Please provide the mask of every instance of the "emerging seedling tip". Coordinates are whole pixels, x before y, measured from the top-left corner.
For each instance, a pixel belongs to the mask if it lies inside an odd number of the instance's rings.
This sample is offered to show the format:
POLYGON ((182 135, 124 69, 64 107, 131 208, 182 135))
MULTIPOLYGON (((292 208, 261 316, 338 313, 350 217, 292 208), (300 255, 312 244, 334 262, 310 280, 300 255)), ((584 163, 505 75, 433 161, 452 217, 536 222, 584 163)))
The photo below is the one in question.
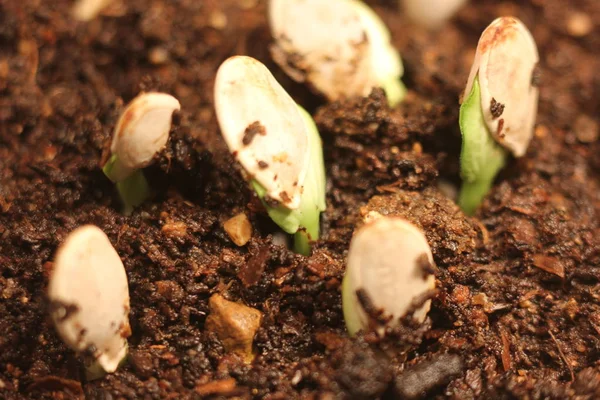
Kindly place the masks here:
POLYGON ((400 79, 403 73, 403 66, 399 55, 392 45, 389 31, 376 13, 360 0, 269 0, 269 22, 275 43, 272 49, 273 58, 290 77, 299 82, 307 82, 311 87, 331 100, 352 96, 367 96, 374 87, 383 87, 392 106, 398 103, 404 97, 405 89, 400 79))
MULTIPOLYGON (((342 300, 344 317, 349 334, 354 335, 360 330, 374 328, 381 334, 386 326, 371 319, 369 312, 380 309, 388 319, 390 325, 397 323, 410 309, 415 299, 426 294, 435 288, 435 278, 430 272, 433 259, 430 248, 422 232, 415 226, 401 218, 379 216, 360 228, 351 241, 346 270, 342 288, 342 300), (365 310, 365 301, 375 310, 365 310)), ((414 311, 413 318, 420 322, 424 321, 430 307, 430 303, 428 299, 420 308, 414 311)))
POLYGON ((127 277, 121 260, 105 234, 96 226, 86 225, 71 232, 58 250, 50 277, 48 289, 51 317, 61 338, 71 348, 85 357, 90 358, 106 372, 114 372, 127 353, 127 338, 131 333, 129 322, 129 295, 127 277))
POLYGON ((222 134, 231 152, 247 173, 253 187, 262 200, 271 218, 287 233, 297 233, 297 250, 305 254, 309 250, 307 239, 318 240, 319 215, 325 208, 325 176, 321 140, 312 118, 294 102, 263 64, 251 57, 237 56, 225 61, 218 70, 215 85, 215 108, 222 134))
POLYGON ((461 106, 459 122, 463 138, 461 157, 461 173, 463 181, 459 202, 464 211, 469 214, 473 213, 491 186, 494 178, 505 162, 507 151, 518 157, 524 155, 532 137, 538 105, 537 68, 539 57, 534 40, 527 28, 518 19, 511 17, 501 17, 492 22, 481 35, 461 106))
POLYGON ((163 93, 145 93, 138 96, 130 102, 120 117, 112 137, 111 150, 112 156, 102 169, 109 179, 116 183, 127 213, 131 212, 132 208, 142 203, 149 194, 149 188, 141 169, 149 165, 155 155, 164 148, 168 140, 173 112, 180 109, 180 104, 174 97, 163 93))

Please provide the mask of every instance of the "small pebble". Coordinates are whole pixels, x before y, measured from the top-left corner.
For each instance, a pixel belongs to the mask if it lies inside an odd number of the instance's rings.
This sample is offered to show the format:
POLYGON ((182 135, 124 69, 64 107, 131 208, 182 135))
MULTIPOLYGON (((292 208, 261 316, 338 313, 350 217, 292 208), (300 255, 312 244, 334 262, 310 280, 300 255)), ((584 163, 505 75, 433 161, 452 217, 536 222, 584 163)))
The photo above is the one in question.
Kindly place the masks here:
POLYGON ((244 213, 240 213, 226 221, 223 226, 225 231, 229 236, 232 241, 238 246, 244 246, 248 242, 252 235, 252 226, 246 215, 244 213))
POLYGON ((213 12, 210 16, 209 22, 210 26, 214 28, 214 29, 221 30, 227 26, 228 21, 226 15, 222 12, 217 10, 213 12))
POLYGON ((234 302, 228 301, 219 294, 214 294, 209 300, 209 305, 210 313, 207 317, 205 326, 208 331, 214 332, 221 341, 228 352, 234 353, 243 358, 245 362, 250 363, 254 357, 252 349, 253 341, 255 335, 262 321, 262 314, 259 310, 234 302))
POLYGON ((460 356, 453 354, 443 354, 434 356, 431 360, 421 362, 405 370, 401 375, 396 378, 395 385, 396 394, 403 399, 414 399, 427 398, 427 393, 435 388, 449 383, 455 377, 461 374, 464 368, 462 360, 460 356))
POLYGON ((167 50, 162 47, 158 46, 157 47, 153 47, 149 52, 148 54, 148 58, 151 63, 155 65, 158 65, 166 63, 169 59, 169 54, 167 50))
POLYGON ((592 19, 588 14, 581 12, 573 12, 568 16, 567 21, 567 30, 570 35, 576 37, 582 37, 588 35, 594 28, 592 19))
POLYGON ((577 117, 575 121, 573 129, 578 140, 583 143, 592 143, 598 139, 599 131, 599 127, 597 122, 593 119, 586 115, 582 114, 577 117))

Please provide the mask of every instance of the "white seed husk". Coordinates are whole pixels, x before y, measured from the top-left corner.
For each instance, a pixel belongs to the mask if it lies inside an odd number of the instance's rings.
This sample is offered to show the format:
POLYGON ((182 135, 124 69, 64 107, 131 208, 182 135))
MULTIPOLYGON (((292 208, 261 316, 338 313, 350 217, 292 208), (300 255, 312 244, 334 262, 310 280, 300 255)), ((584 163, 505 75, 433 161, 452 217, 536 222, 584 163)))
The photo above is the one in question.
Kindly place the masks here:
POLYGON ((230 150, 248 174, 266 190, 268 197, 279 202, 288 209, 298 209, 310 159, 307 127, 294 101, 275 79, 268 69, 260 62, 250 57, 242 56, 234 56, 225 61, 218 70, 215 85, 215 108, 222 135, 230 150))
POLYGON ((522 22, 513 17, 502 17, 493 21, 481 35, 465 92, 465 96, 470 93, 475 77, 479 77, 482 110, 489 132, 497 142, 517 157, 524 155, 532 137, 537 111, 539 91, 534 82, 534 75, 539 58, 535 42, 531 34, 522 22), (505 106, 500 116, 498 110, 495 116, 492 107, 492 103, 505 106))
POLYGON ((105 234, 96 226, 86 225, 71 232, 57 251, 49 282, 48 293, 51 304, 51 316, 58 332, 65 343, 74 350, 87 356, 91 355, 106 372, 114 372, 127 352, 127 338, 130 334, 129 318, 129 295, 127 277, 121 260, 105 234))
POLYGON ((113 134, 111 152, 117 156, 118 164, 114 169, 112 180, 119 181, 125 178, 134 171, 145 167, 150 163, 155 155, 166 145, 171 127, 172 116, 173 112, 180 109, 180 104, 177 99, 170 95, 163 93, 152 92, 139 95, 129 103, 120 117, 113 134))
MULTIPOLYGON (((429 246, 422 232, 415 226, 403 219, 396 217, 378 217, 360 228, 351 241, 343 287, 343 303, 344 315, 350 335, 368 327, 368 317, 361 305, 356 294, 357 290, 362 289, 376 308, 384 310, 387 315, 392 316, 391 325, 405 315, 415 298, 435 288, 435 277, 424 271, 419 260, 424 256, 429 263, 433 265, 433 257, 429 246)), ((426 301, 423 306, 414 312, 413 319, 423 322, 430 308, 430 301, 426 301)), ((384 327, 380 327, 379 332, 383 333, 384 327)))
POLYGON ((388 29, 374 12, 359 0, 269 0, 269 22, 275 42, 273 49, 274 60, 296 81, 309 83, 316 90, 332 100, 355 95, 364 96, 368 95, 373 87, 384 86, 392 79, 399 79, 403 72, 402 64, 398 53, 390 43, 390 35, 388 29))
POLYGON ((405 12, 409 19, 420 25, 431 29, 440 27, 445 22, 453 16, 468 0, 402 0, 403 11, 405 12))

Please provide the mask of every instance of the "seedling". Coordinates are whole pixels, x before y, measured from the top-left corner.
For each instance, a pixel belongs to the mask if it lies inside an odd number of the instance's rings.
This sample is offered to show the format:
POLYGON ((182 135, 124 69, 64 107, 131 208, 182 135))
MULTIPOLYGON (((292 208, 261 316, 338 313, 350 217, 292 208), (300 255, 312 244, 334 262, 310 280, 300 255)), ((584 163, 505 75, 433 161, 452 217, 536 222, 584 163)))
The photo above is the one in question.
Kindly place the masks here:
POLYGON ((529 31, 518 19, 511 17, 503 17, 497 19, 485 29, 479 41, 474 61, 465 91, 465 97, 460 109, 459 122, 463 138, 461 156, 461 174, 463 181, 458 205, 468 214, 473 214, 489 190, 497 173, 504 166, 509 152, 517 158, 524 155, 532 137, 538 102, 537 73, 538 54, 535 42, 529 31))
POLYGON ((297 105, 276 80, 265 66, 251 57, 237 56, 225 61, 218 70, 215 85, 215 108, 222 134, 231 152, 244 169, 252 186, 264 204, 271 219, 286 232, 295 235, 295 250, 302 254, 308 254, 310 250, 309 241, 319 239, 319 214, 325 210, 325 175, 321 140, 315 124, 309 114, 297 105))
MULTIPOLYGON (((414 299, 425 295, 435 288, 435 277, 430 273, 433 262, 431 250, 422 232, 409 222, 397 217, 378 217, 360 228, 351 241, 346 270, 342 288, 342 299, 344 318, 350 335, 354 335, 360 330, 374 328, 382 335, 386 324, 393 325, 410 310, 414 299), (386 317, 385 321, 374 321, 368 314, 374 310, 381 310, 386 317), (367 303, 371 310, 364 310, 367 303)), ((423 322, 430 308, 430 303, 428 299, 412 316, 419 322, 423 322)))
POLYGON ((112 181, 116 183, 117 189, 124 204, 124 214, 130 214, 134 208, 142 203, 150 194, 149 186, 141 169, 150 164, 153 158, 165 145, 168 139, 173 111, 180 110, 180 104, 175 98, 167 94, 159 93, 146 93, 140 95, 130 102, 121 116, 116 126, 112 139, 111 150, 112 156, 103 168, 105 175, 112 181))
POLYGON ((391 106, 396 105, 404 97, 406 90, 400 79, 403 73, 403 67, 400 56, 390 42, 391 37, 387 28, 375 12, 360 0, 269 0, 269 21, 275 43, 272 49, 273 58, 290 77, 299 82, 307 82, 311 87, 331 100, 352 96, 367 96, 374 87, 382 87, 385 91, 391 106))
POLYGON ((439 27, 456 13, 468 0, 401 0, 403 10, 409 18, 416 23, 427 28, 433 29, 439 27))
POLYGON ((128 316, 130 307, 127 277, 121 260, 107 237, 98 227, 87 225, 72 231, 58 250, 50 277, 48 289, 51 317, 61 338, 71 348, 87 359, 87 372, 96 375, 99 370, 113 373, 127 354, 127 338, 131 333, 128 316))

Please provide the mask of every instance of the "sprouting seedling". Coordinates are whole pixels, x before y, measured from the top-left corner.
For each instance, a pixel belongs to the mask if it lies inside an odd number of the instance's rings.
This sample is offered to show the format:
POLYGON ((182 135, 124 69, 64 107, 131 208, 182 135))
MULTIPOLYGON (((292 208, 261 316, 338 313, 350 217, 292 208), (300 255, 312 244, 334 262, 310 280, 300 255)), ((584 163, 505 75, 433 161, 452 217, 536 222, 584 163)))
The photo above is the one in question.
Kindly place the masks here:
POLYGON ((534 39, 522 22, 512 17, 501 17, 492 22, 481 35, 460 110, 459 122, 462 134, 461 171, 463 182, 459 199, 459 205, 468 215, 473 213, 489 190, 496 175, 505 164, 508 151, 516 157, 524 156, 532 137, 538 102, 537 73, 538 53, 534 39))
POLYGON ((130 307, 127 277, 122 261, 105 234, 97 226, 87 225, 72 231, 58 249, 50 277, 48 289, 51 317, 60 336, 67 345, 88 360, 87 372, 99 371, 114 372, 127 353, 127 338, 131 333, 128 316, 130 307))
POLYGON ((411 20, 420 25, 430 29, 439 27, 456 13, 468 0, 401 0, 403 10, 411 20))
MULTIPOLYGON (((365 302, 375 310, 382 310, 389 324, 399 321, 411 308, 414 300, 425 295, 435 288, 435 277, 430 273, 433 262, 431 250, 422 232, 415 226, 403 219, 396 217, 381 217, 374 219, 360 228, 351 241, 346 270, 342 287, 342 300, 345 322, 351 336, 361 330, 375 327, 380 334, 384 331, 385 326, 372 321, 369 315, 370 310, 365 310, 365 302)), ((428 299, 420 308, 414 311, 413 318, 422 323, 431 307, 428 299)))
POLYGON ((286 232, 295 235, 295 250, 302 254, 308 254, 310 250, 309 241, 318 239, 320 213, 325 210, 325 175, 321 140, 315 124, 309 114, 297 105, 263 64, 251 57, 235 56, 225 61, 218 70, 215 85, 215 108, 222 134, 230 150, 246 172, 252 186, 263 202, 271 219, 286 232))
POLYGON ((149 186, 143 174, 142 169, 150 164, 153 158, 165 145, 168 139, 173 111, 180 110, 180 104, 174 97, 163 93, 146 93, 138 96, 130 102, 120 117, 113 134, 111 149, 112 156, 103 168, 104 173, 111 181, 115 182, 119 193, 124 205, 124 214, 130 214, 133 208, 141 204, 150 194, 149 186))
POLYGON ((392 107, 402 100, 406 90, 400 79, 403 73, 403 67, 399 53, 393 48, 389 31, 376 13, 360 0, 269 0, 269 21, 275 43, 272 49, 273 58, 290 77, 299 82, 307 82, 311 87, 331 100, 352 96, 367 96, 374 87, 382 87, 385 91, 392 107))

